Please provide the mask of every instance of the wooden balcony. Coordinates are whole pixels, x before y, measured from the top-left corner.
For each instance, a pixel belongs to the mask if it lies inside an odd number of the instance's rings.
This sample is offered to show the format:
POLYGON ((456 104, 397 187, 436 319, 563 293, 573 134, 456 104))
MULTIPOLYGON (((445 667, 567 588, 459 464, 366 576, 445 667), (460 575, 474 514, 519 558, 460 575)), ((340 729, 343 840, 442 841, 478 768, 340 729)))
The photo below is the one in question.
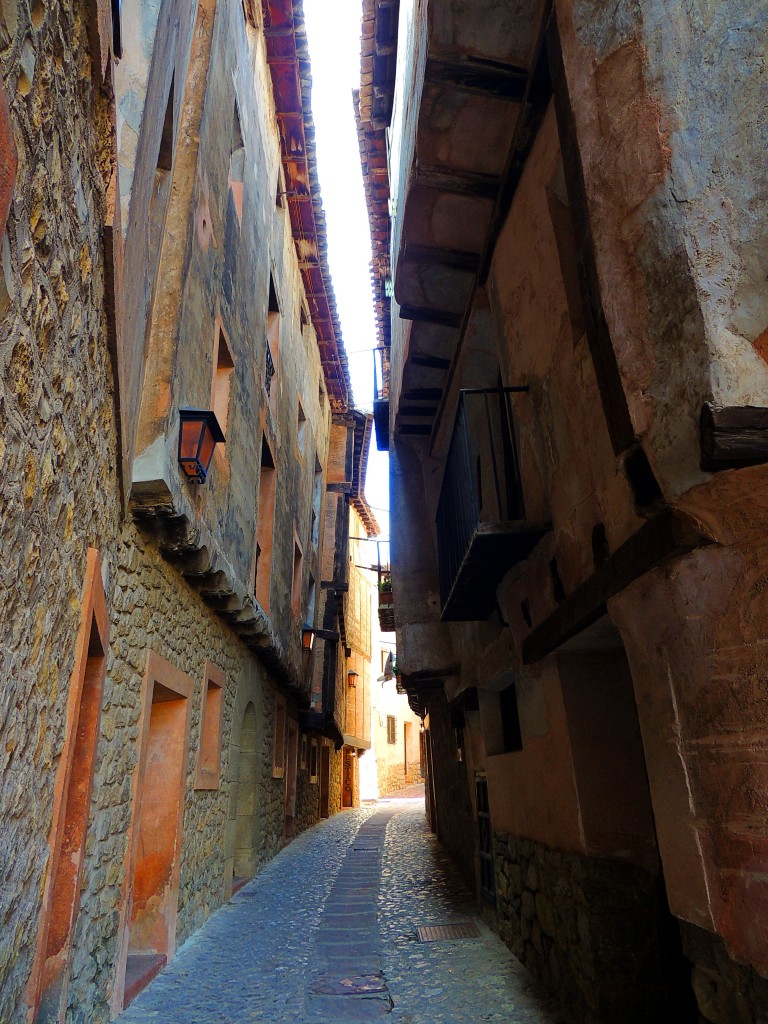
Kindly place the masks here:
POLYGON ((497 587, 506 573, 529 555, 550 528, 550 523, 529 520, 525 513, 511 409, 511 395, 527 390, 523 388, 467 389, 461 392, 437 511, 437 532, 442 614, 443 621, 474 621, 486 619, 495 608, 497 587))

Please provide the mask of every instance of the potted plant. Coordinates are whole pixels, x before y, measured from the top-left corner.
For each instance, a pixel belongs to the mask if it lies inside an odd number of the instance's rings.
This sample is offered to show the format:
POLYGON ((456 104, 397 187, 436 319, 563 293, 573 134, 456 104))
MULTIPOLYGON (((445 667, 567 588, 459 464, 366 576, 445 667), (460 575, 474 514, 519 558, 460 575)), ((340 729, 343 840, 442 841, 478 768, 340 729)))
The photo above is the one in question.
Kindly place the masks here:
POLYGON ((392 586, 391 576, 387 575, 388 576, 382 576, 379 581, 379 602, 380 606, 388 605, 392 605, 393 601, 392 586))

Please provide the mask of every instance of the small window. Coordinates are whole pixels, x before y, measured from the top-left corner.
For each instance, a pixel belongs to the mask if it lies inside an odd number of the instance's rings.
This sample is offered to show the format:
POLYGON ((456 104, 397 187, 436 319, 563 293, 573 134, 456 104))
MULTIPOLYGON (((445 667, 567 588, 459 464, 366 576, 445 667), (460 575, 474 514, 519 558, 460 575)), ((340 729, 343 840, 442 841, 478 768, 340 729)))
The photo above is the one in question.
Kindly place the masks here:
POLYGON ((261 453, 261 463, 257 504, 258 516, 256 527, 256 541, 254 561, 254 593, 262 609, 268 614, 270 603, 271 568, 276 488, 276 471, 273 457, 266 438, 262 434, 261 453))
POLYGON ((387 740, 388 744, 396 744, 396 717, 388 715, 387 718, 387 740))
POLYGON ((202 696, 200 731, 200 742, 195 783, 195 788, 201 790, 212 790, 220 788, 220 767, 222 711, 224 690, 226 681, 223 672, 210 663, 206 665, 205 683, 202 696))
POLYGON ((306 734, 301 735, 300 754, 300 767, 303 771, 307 768, 308 762, 308 738, 306 734))
POLYGON ((237 102, 235 100, 231 145, 229 176, 228 184, 232 194, 235 210, 239 223, 242 222, 243 197, 245 162, 245 150, 237 102))
POLYGON ((306 426, 306 417, 300 400, 298 401, 297 422, 297 445, 299 453, 303 457, 305 448, 306 426))
POLYGON ((299 617, 301 610, 303 555, 301 548, 297 540, 294 540, 294 551, 291 596, 291 610, 294 617, 299 617))
POLYGON ((222 430, 226 433, 228 421, 234 365, 233 357, 222 328, 219 326, 216 344, 214 378, 213 383, 212 406, 218 422, 222 430))
POLYGON ((273 410, 278 397, 277 377, 279 365, 280 321, 281 317, 279 304, 273 276, 270 274, 269 303, 267 317, 267 329, 264 382, 267 395, 273 410))
POLYGON ((286 704, 283 697, 276 695, 275 702, 275 728, 273 748, 273 761, 272 778, 283 778, 285 773, 286 745, 286 704))
POLYGON ((317 783, 318 779, 318 763, 319 759, 318 750, 318 741, 316 737, 313 737, 310 744, 310 749, 309 753, 310 757, 309 765, 310 783, 317 783))

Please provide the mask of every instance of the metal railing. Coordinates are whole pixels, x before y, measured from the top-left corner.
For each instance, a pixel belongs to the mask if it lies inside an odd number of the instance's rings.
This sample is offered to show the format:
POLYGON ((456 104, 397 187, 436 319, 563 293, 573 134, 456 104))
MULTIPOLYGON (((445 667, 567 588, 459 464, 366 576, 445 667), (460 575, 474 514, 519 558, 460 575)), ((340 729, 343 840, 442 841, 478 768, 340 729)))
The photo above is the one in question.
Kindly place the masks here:
POLYGON ((444 606, 480 522, 496 523, 523 520, 525 514, 511 404, 511 395, 528 392, 527 387, 497 387, 482 389, 462 389, 460 393, 436 517, 441 600, 444 606))

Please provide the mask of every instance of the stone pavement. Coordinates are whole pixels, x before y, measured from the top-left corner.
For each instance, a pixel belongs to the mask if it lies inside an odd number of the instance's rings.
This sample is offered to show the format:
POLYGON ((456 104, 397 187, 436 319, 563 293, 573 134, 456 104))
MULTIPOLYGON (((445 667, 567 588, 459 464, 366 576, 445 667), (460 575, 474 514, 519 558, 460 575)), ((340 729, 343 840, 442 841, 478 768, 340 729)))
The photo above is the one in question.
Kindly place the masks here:
POLYGON ((399 1024, 562 1024, 559 1015, 536 995, 528 974, 496 936, 478 919, 476 906, 425 824, 423 799, 389 799, 371 807, 339 814, 298 837, 179 950, 174 960, 119 1018, 121 1024, 358 1024, 381 1020, 399 1024), (467 921, 476 922, 480 938, 424 943, 417 942, 416 926, 467 921))

